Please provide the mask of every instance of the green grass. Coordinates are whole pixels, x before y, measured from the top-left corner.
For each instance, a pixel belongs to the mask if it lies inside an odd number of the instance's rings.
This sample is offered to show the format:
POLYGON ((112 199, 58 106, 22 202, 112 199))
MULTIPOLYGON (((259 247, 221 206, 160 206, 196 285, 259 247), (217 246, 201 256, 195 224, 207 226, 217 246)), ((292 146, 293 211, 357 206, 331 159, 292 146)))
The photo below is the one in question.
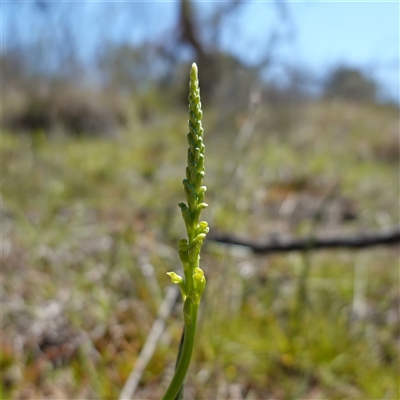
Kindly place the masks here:
MULTIPOLYGON (((175 243, 185 233, 177 203, 182 200, 182 175, 186 160, 186 111, 167 116, 160 115, 153 125, 136 124, 117 139, 92 139, 29 137, 4 131, 2 137, 2 332, 2 398, 85 398, 116 399, 144 343, 169 280, 166 273, 180 265, 175 243), (154 267, 154 276, 149 278, 141 269, 147 263, 154 267)), ((208 280, 200 317, 193 361, 186 386, 189 397, 199 399, 230 399, 237 384, 246 399, 350 399, 393 399, 399 397, 398 249, 385 247, 356 251, 338 250, 257 257, 237 249, 206 242, 201 260, 208 280), (352 312, 356 298, 366 312, 358 317, 352 312), (300 277, 307 265, 310 273, 305 283, 300 277)), ((238 174, 227 178, 222 155, 231 150, 234 133, 213 130, 213 110, 204 110, 205 140, 207 152, 207 201, 211 206, 203 213, 212 230, 233 233, 257 239, 278 232, 309 234, 333 229, 344 233, 398 224, 398 158, 389 151, 396 143, 397 111, 379 107, 318 103, 305 106, 297 123, 285 133, 258 125, 242 153, 237 153, 238 174), (332 185, 329 201, 322 206, 322 219, 297 208, 289 216, 278 212, 287 196, 321 199, 332 185), (355 204, 357 219, 349 221, 324 215, 325 207, 336 205, 343 196, 355 204)), ((167 329, 141 381, 139 397, 160 399, 169 381, 183 324, 179 312, 168 318, 167 329)))

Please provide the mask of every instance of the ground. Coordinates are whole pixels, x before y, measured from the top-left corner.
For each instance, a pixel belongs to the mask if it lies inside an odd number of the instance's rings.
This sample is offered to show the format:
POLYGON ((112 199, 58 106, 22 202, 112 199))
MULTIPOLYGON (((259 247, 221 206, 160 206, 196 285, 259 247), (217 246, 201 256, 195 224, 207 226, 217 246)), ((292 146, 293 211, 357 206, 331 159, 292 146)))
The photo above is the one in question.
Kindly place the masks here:
MULTIPOLYGON (((184 200, 182 183, 186 160, 186 112, 177 110, 174 114, 159 112, 150 122, 137 120, 116 138, 76 138, 37 131, 27 135, 4 131, 1 139, 2 155, 2 399, 117 399, 148 335, 169 282, 166 272, 178 269, 177 242, 185 233, 177 203, 184 200)), ((399 246, 357 250, 316 251, 256 257, 244 248, 223 246, 209 241, 204 246, 201 262, 207 277, 207 287, 203 298, 194 356, 186 386, 186 399, 392 399, 399 398, 399 246)), ((207 210, 203 214, 212 231, 257 239, 283 234, 301 236, 379 230, 399 223, 398 207, 399 183, 398 108, 333 102, 311 102, 300 107, 292 124, 284 124, 267 108, 261 107, 248 114, 236 116, 233 129, 218 131, 219 116, 211 109, 204 109, 206 159, 207 210)), ((177 305, 168 319, 166 329, 141 380, 136 399, 159 399, 169 383, 182 328, 181 304, 177 305)))

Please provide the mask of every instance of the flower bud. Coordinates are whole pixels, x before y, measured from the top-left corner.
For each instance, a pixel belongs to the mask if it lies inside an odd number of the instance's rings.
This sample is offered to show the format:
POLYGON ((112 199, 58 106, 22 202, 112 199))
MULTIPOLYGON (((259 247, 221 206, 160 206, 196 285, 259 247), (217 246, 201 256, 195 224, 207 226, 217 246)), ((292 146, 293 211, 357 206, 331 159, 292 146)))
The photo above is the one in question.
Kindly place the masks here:
POLYGON ((198 296, 201 297, 205 289, 206 283, 206 279, 204 275, 204 273, 199 267, 195 268, 193 276, 194 282, 194 286, 198 296))
POLYGON ((183 283, 182 282, 183 280, 181 276, 178 275, 174 272, 168 272, 167 274, 171 279, 172 283, 177 284, 183 283))

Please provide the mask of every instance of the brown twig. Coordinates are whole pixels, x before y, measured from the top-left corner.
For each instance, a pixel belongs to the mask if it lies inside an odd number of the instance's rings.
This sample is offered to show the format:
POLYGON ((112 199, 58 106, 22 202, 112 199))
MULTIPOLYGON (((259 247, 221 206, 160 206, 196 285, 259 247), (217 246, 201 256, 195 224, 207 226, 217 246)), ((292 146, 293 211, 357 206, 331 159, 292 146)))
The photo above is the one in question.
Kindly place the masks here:
POLYGON ((387 245, 400 243, 400 226, 377 232, 368 232, 345 236, 336 236, 320 238, 315 237, 292 239, 294 238, 277 238, 269 239, 263 242, 249 239, 242 239, 236 238, 230 235, 220 234, 209 234, 206 240, 232 245, 236 245, 248 247, 256 253, 262 254, 282 252, 322 249, 347 248, 355 249, 381 245, 387 245))

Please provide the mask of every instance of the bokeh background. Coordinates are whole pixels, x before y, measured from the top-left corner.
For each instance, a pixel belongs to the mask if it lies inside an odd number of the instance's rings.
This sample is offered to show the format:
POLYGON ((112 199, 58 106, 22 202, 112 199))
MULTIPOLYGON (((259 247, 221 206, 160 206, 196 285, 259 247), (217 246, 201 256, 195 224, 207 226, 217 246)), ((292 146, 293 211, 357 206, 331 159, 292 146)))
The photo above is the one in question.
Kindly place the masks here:
MULTIPOLYGON (((357 235, 388 230, 399 225, 399 4, 395 2, 198 2, 192 1, 160 2, 33 1, 3 1, 1 5, 2 130, 1 275, 2 288, 1 399, 117 399, 140 355, 170 283, 166 272, 180 269, 176 243, 184 236, 184 227, 177 203, 184 200, 182 181, 186 165, 187 97, 190 64, 198 63, 204 116, 208 208, 202 215, 212 228, 201 257, 208 284, 203 300, 194 355, 186 385, 185 399, 399 399, 400 302, 398 246, 382 246, 360 249, 311 250, 255 256, 247 247, 223 245, 210 240, 217 235, 228 235, 252 241, 294 238, 357 235)), ((160 399, 172 376, 183 322, 179 300, 167 315, 165 327, 133 392, 134 399, 160 399)))

